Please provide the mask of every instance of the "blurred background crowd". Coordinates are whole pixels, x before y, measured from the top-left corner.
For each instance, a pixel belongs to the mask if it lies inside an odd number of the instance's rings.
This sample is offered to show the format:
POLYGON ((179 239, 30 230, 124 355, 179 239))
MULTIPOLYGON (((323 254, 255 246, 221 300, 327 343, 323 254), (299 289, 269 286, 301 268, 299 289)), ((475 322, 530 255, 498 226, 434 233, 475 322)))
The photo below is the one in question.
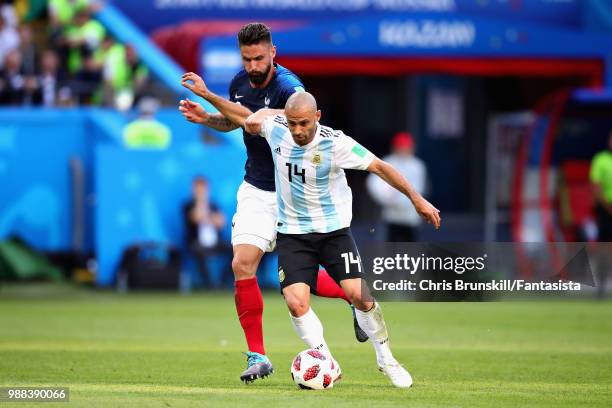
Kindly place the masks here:
POLYGON ((117 41, 93 15, 103 5, 89 0, 9 1, 3 0, 0 18, 0 105, 60 107, 85 106, 112 106, 130 108, 133 102, 138 100, 148 80, 148 69, 139 59, 137 52, 132 45, 117 41))

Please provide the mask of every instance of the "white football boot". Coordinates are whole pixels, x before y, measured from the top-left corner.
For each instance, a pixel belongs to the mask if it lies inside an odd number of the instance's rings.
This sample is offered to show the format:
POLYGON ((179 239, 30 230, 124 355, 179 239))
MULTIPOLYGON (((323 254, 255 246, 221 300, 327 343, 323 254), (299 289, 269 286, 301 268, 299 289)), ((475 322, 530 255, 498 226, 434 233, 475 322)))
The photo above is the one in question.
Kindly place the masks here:
POLYGON ((341 380, 342 376, 342 372, 340 366, 336 360, 332 357, 332 366, 333 378, 333 382, 334 384, 341 380))
POLYGON ((384 375, 388 376, 391 381, 395 387, 402 388, 408 388, 412 385, 413 381, 411 376, 406 369, 402 366, 394 359, 384 362, 378 362, 379 369, 384 375))

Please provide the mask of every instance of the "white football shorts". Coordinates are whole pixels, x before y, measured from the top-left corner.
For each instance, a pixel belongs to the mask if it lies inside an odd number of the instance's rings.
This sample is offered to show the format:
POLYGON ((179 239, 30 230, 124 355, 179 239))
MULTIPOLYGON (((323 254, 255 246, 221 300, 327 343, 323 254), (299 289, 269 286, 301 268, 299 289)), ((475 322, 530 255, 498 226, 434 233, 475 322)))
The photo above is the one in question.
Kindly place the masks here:
POLYGON ((237 208, 232 220, 232 245, 247 244, 256 246, 265 252, 270 252, 274 250, 276 239, 277 207, 276 193, 262 190, 244 181, 243 181, 239 188, 237 195, 237 208))

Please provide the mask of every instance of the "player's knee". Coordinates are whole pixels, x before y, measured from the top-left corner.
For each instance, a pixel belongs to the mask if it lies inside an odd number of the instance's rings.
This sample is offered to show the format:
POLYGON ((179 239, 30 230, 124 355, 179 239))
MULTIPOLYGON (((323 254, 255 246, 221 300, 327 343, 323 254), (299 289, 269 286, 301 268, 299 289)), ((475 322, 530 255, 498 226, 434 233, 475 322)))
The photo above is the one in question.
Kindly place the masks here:
POLYGON ((292 316, 296 317, 300 317, 307 313, 310 307, 307 301, 298 297, 294 296, 285 296, 287 306, 292 316))
POLYGON ((363 294, 361 290, 355 290, 353 291, 349 291, 346 295, 349 300, 354 307, 359 310, 364 311, 370 310, 373 304, 373 299, 369 296, 363 294))
POLYGON ((244 256, 234 256, 232 260, 232 269, 234 273, 236 280, 248 279, 254 277, 257 269, 257 259, 250 259, 244 256))

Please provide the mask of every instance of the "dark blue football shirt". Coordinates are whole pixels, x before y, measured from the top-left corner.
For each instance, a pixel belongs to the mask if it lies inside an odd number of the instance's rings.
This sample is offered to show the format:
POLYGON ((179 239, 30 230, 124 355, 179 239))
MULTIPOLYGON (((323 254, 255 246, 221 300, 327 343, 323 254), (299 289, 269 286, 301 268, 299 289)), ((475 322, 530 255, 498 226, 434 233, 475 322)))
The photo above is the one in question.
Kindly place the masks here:
MULTIPOLYGON (((276 68, 275 73, 268 85, 264 88, 252 88, 249 82, 248 74, 242 69, 231 81, 229 89, 229 97, 232 102, 239 103, 254 112, 263 108, 284 109, 286 102, 290 95, 297 91, 303 91, 304 87, 298 77, 287 69, 277 64, 273 64, 276 68)), ((254 137, 243 131, 243 138, 247 151, 247 160, 245 166, 245 175, 244 180, 257 188, 268 191, 275 191, 274 165, 270 148, 267 141, 261 137, 254 137)))

